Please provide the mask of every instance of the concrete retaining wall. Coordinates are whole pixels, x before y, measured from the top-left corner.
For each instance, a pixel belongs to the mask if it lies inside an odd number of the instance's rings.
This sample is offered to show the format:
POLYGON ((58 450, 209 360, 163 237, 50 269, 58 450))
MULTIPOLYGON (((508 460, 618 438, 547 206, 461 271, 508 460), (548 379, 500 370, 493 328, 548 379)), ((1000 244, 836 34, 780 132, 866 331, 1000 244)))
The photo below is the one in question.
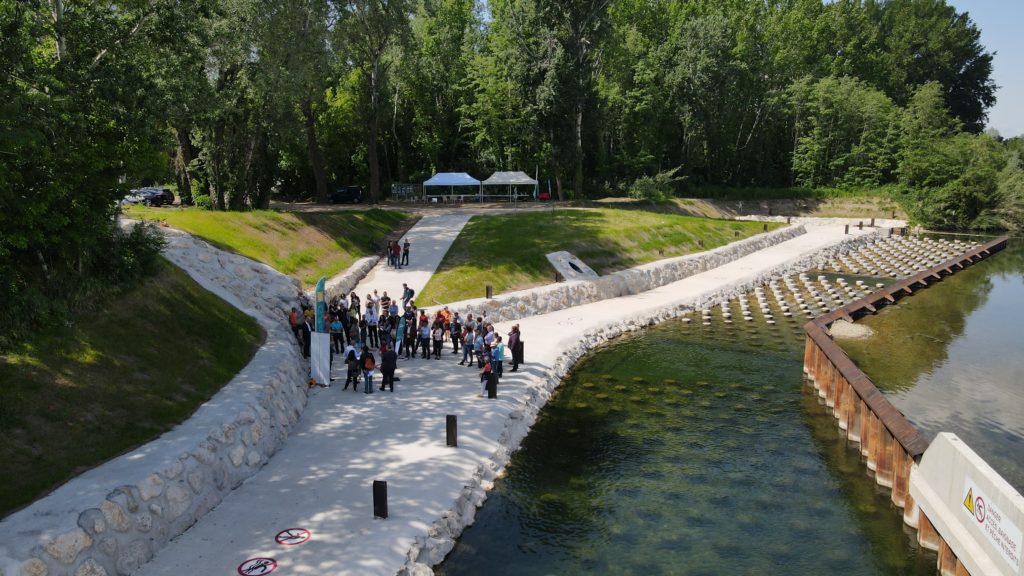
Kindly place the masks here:
POLYGON ((209 290, 258 320, 268 337, 248 365, 185 423, 147 444, 83 474, 38 501, 0 522, 0 576, 101 576, 129 574, 174 537, 181 534, 247 478, 253 475, 284 443, 307 403, 306 370, 287 324, 287 313, 295 300, 299 283, 260 263, 219 250, 184 233, 164 229, 168 244, 163 254, 209 290))
POLYGON ((923 546, 939 552, 940 573, 945 574, 962 574, 965 570, 970 574, 1015 576, 1024 572, 1024 554, 1022 536, 1024 525, 1024 498, 979 456, 954 434, 941 432, 930 445, 911 478, 910 492, 916 501, 921 514, 919 540, 923 546))
MULTIPOLYGON (((806 233, 804 225, 796 225, 762 234, 704 252, 662 260, 621 271, 590 281, 571 281, 500 295, 491 299, 479 298, 447 304, 450 308, 464 314, 485 315, 490 322, 509 321, 612 298, 635 294, 656 288, 717 267, 757 251, 806 233)), ((426 302, 416 302, 422 307, 431 307, 426 302)))

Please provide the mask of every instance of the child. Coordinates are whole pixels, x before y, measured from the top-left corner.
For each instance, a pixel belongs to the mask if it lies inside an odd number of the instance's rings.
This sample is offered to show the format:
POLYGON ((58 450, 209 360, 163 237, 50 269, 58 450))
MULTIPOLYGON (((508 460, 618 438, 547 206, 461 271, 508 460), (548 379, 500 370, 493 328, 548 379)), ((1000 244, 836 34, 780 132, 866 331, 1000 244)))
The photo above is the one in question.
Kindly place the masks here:
POLYGON ((491 362, 489 358, 485 358, 483 367, 480 372, 481 387, 481 391, 480 396, 487 396, 487 384, 491 370, 491 362))
POLYGON ((343 389, 344 390, 348 388, 350 381, 352 384, 352 388, 354 392, 357 391, 357 383, 359 382, 360 372, 360 365, 354 349, 350 349, 346 358, 347 376, 345 385, 343 389))

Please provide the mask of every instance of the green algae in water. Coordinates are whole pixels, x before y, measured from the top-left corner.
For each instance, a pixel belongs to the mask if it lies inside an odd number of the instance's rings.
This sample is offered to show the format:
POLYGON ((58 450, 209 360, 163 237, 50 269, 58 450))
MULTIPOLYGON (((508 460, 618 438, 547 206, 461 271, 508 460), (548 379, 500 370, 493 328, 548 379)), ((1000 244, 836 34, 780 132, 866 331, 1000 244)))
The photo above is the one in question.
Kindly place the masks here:
POLYGON ((441 576, 467 575, 630 574, 766 574, 934 575, 935 555, 920 551, 903 532, 901 516, 888 505, 888 496, 865 474, 858 455, 837 432, 834 419, 802 385, 803 340, 761 348, 750 347, 741 333, 711 330, 689 334, 670 323, 616 341, 585 358, 553 396, 488 499, 445 562, 434 570, 441 576), (667 386, 667 378, 682 383, 659 394, 628 394, 624 385, 604 409, 575 410, 583 382, 629 382, 635 377, 667 386), (736 391, 756 388, 759 399, 736 391), (744 399, 723 402, 715 393, 744 399), (646 359, 639 368, 634 359, 646 359))

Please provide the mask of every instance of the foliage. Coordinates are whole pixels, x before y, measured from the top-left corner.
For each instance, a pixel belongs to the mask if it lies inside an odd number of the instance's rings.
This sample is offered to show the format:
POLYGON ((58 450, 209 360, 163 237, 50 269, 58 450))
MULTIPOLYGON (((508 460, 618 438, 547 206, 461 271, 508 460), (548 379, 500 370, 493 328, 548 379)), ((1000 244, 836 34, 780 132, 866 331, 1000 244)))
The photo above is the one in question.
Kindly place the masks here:
POLYGON ((634 182, 629 191, 629 196, 636 199, 657 201, 666 199, 675 195, 679 185, 686 179, 675 175, 679 168, 675 168, 670 170, 660 172, 654 176, 642 176, 634 182))
POLYGON ((182 422, 247 364, 263 337, 257 322, 192 281, 185 273, 161 259, 156 260, 155 274, 134 288, 103 299, 88 309, 75 308, 66 325, 43 327, 22 335, 0 359, 0 430, 6 440, 0 444, 0 456, 5 464, 5 480, 0 487, 0 517, 40 496, 74 475, 146 442, 182 422))
POLYGON ((364 211, 349 210, 336 212, 290 213, 256 210, 244 213, 228 213, 193 209, 171 210, 160 208, 132 208, 128 215, 146 219, 158 219, 172 226, 203 238, 219 248, 237 253, 266 264, 285 274, 292 275, 311 287, 321 276, 332 276, 347 268, 360 258, 379 253, 382 239, 409 215, 398 211, 376 209, 364 211))
POLYGON ((438 270, 417 297, 417 305, 429 307, 439 302, 450 302, 482 296, 485 285, 493 285, 496 294, 549 283, 551 268, 545 254, 560 250, 572 252, 601 275, 663 258, 683 255, 709 249, 762 232, 764 223, 718 220, 649 211, 601 208, 520 213, 472 218, 447 253, 438 270), (697 243, 703 239, 703 248, 697 243))

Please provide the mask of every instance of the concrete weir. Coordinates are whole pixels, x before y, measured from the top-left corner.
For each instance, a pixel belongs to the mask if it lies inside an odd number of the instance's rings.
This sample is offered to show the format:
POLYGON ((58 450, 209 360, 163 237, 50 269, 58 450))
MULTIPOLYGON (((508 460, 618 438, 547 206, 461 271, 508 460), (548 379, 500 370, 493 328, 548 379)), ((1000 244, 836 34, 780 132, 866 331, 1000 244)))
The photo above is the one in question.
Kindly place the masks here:
MULTIPOLYGON (((929 443, 832 339, 828 328, 838 321, 854 322, 859 318, 931 284, 1004 248, 1009 239, 1001 237, 973 248, 820 316, 805 325, 806 339, 803 370, 849 440, 857 443, 878 484, 891 489, 891 502, 902 509, 905 524, 917 529, 918 541, 922 546, 939 552, 938 567, 941 574, 1020 574, 1019 545, 1014 571, 1004 570, 1008 565, 989 558, 995 548, 988 550, 963 535, 965 531, 960 525, 947 520, 947 516, 933 501, 926 504, 915 501, 915 494, 932 494, 936 479, 948 474, 946 464, 932 464, 930 477, 922 473, 919 465, 930 452, 929 443), (943 520, 937 524, 936 519, 941 513, 943 520), (1001 567, 996 571, 990 571, 991 566, 1001 567)), ((994 494, 1012 493, 1003 500, 1013 503, 1004 509, 1015 513, 1015 518, 1024 515, 1024 500, 1005 482, 992 481, 986 484, 994 494)), ((987 480, 997 474, 985 465, 974 467, 974 477, 987 480)), ((965 500, 955 485, 957 503, 965 500)), ((850 261, 843 256, 842 266, 850 267, 850 261)), ((907 263, 907 267, 921 262, 907 263)))

